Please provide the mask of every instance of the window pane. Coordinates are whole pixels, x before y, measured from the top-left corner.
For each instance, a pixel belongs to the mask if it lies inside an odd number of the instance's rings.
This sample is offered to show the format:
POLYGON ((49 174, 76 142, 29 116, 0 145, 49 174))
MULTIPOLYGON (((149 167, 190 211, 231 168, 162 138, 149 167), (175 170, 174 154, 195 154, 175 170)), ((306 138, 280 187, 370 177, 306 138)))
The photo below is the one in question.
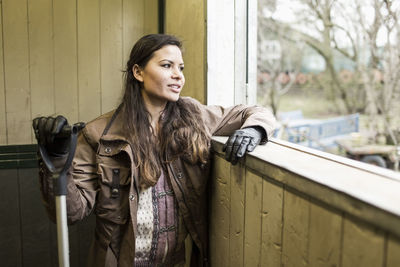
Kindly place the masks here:
POLYGON ((258 8, 258 42, 257 101, 259 105, 270 106, 280 122, 280 129, 277 133, 276 137, 307 146, 394 169, 399 155, 396 149, 400 140, 400 54, 400 1, 358 0, 325 0, 321 1, 307 0, 260 0, 258 8))

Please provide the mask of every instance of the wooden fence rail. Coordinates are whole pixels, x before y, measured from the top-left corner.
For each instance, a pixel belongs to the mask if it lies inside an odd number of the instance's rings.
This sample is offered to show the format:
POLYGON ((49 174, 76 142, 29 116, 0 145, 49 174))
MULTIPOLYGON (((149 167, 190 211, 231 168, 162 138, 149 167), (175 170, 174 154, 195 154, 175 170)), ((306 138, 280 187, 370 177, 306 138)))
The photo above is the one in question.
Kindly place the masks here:
POLYGON ((212 180, 210 236, 211 256, 211 266, 269 266, 343 266, 377 266, 381 267, 400 266, 400 175, 387 170, 293 145, 279 141, 271 141, 266 146, 258 148, 237 166, 232 166, 224 160, 221 150, 225 138, 215 138, 213 144, 216 153, 212 180))

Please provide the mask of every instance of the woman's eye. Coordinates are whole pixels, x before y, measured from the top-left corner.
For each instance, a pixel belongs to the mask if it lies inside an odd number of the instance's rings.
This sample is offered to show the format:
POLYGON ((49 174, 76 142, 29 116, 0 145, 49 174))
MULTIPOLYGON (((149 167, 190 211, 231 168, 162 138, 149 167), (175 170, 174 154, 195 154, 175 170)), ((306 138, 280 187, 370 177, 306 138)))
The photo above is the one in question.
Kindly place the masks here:
POLYGON ((166 68, 170 68, 171 66, 171 64, 163 64, 162 67, 166 68))
POLYGON ((184 67, 182 65, 180 68, 180 71, 183 71, 184 69, 184 67))

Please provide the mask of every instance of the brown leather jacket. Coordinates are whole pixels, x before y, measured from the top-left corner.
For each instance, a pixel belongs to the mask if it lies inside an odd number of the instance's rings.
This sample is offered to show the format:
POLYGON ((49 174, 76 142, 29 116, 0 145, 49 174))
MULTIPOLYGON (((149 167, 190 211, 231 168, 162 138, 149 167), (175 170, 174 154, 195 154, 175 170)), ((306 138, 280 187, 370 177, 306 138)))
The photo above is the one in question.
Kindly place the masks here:
MULTIPOLYGON (((88 266, 133 266, 135 253, 136 217, 138 205, 138 175, 133 160, 131 148, 122 130, 121 120, 118 113, 113 111, 99 117, 86 125, 79 135, 76 152, 68 177, 67 207, 69 224, 78 221, 86 217, 94 210, 96 217, 95 239, 92 245, 88 261, 88 266)), ((174 161, 167 166, 170 181, 178 203, 179 211, 183 218, 186 227, 193 241, 193 247, 191 261, 191 266, 207 266, 208 233, 207 228, 207 204, 206 184, 209 174, 209 165, 194 165, 180 159, 174 161)), ((249 107, 242 105, 225 108, 217 106, 205 106, 188 96, 181 99, 194 103, 200 110, 206 128, 211 135, 231 135, 236 129, 252 126, 262 126, 270 136, 274 128, 275 120, 269 111, 260 107, 249 107)), ((55 214, 54 199, 49 172, 42 167, 40 171, 41 188, 46 207, 50 216, 54 221, 55 214)), ((64 159, 58 159, 60 164, 64 159)), ((262 142, 267 142, 267 137, 262 142)))

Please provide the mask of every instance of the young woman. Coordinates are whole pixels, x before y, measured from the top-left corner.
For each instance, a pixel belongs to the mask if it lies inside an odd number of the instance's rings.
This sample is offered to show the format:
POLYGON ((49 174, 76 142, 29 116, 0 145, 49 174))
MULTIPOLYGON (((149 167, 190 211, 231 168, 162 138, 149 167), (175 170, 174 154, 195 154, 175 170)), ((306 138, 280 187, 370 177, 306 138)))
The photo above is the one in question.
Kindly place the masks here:
MULTIPOLYGON (((211 135, 231 135, 225 146, 227 160, 234 164, 248 151, 252 151, 259 142, 265 143, 274 126, 274 119, 270 112, 260 107, 247 107, 242 105, 226 108, 215 106, 204 106, 192 98, 179 96, 185 82, 183 73, 184 63, 182 57, 180 41, 175 36, 156 34, 142 37, 133 47, 126 67, 125 80, 125 91, 122 102, 118 108, 88 123, 80 133, 73 162, 68 174, 67 196, 68 218, 70 223, 81 220, 94 210, 96 217, 95 238, 90 251, 89 266, 182 266, 185 262, 185 239, 189 234, 193 242, 191 257, 191 266, 206 266, 208 239, 207 224, 206 185, 209 174, 210 140, 211 135)), ((43 117, 35 119, 33 125, 38 142, 45 147, 55 164, 61 164, 66 157, 69 140, 57 137, 67 122, 63 116, 55 118, 43 117)), ((40 173, 41 188, 47 210, 54 220, 54 199, 49 171, 41 165, 40 173)))

